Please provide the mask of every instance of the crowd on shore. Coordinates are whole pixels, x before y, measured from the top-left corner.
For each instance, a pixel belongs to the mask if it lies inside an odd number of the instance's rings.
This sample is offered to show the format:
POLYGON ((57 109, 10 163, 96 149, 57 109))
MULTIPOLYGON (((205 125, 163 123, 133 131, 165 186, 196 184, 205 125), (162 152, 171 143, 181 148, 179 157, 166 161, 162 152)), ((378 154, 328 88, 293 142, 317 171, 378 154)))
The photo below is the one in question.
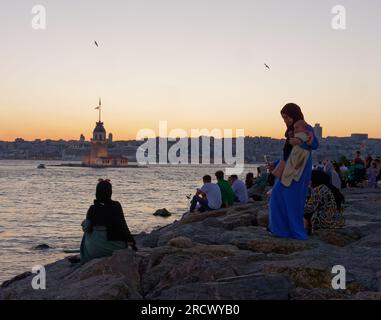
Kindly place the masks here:
POLYGON ((377 188, 378 181, 381 181, 381 156, 374 158, 370 155, 363 159, 360 151, 357 151, 353 160, 350 161, 345 158, 338 161, 325 160, 314 166, 314 169, 326 172, 329 174, 333 185, 340 189, 355 187, 362 187, 377 188))
POLYGON ((247 174, 245 182, 239 179, 237 175, 231 175, 225 180, 223 171, 218 171, 215 173, 216 183, 213 183, 211 175, 206 175, 202 178, 203 184, 201 188, 197 189, 195 194, 192 199, 189 212, 192 213, 196 210, 200 212, 215 210, 222 208, 227 208, 235 204, 245 204, 257 200, 262 200, 263 194, 268 183, 268 176, 269 176, 265 167, 259 167, 258 169, 257 177, 251 172, 247 174))
MULTIPOLYGON (((325 160, 314 166, 312 162, 312 152, 319 147, 319 142, 312 127, 304 120, 304 116, 299 106, 293 103, 289 103, 282 108, 281 115, 286 126, 285 136, 286 140, 283 150, 283 156, 280 160, 258 167, 256 175, 252 172, 247 173, 245 181, 240 180, 237 175, 232 175, 225 179, 224 172, 220 171, 215 172, 215 183, 210 175, 205 175, 202 179, 203 185, 195 191, 193 197, 189 196, 190 202, 189 212, 183 215, 183 218, 190 214, 198 214, 223 208, 228 208, 237 204, 246 204, 251 202, 268 200, 269 212, 269 222, 267 230, 271 236, 304 240, 318 229, 335 228, 342 228, 345 224, 343 205, 345 200, 341 190, 345 188, 361 187, 368 186, 372 188, 377 188, 377 182, 381 177, 381 157, 374 159, 370 156, 363 160, 358 150, 352 162, 347 160, 339 162, 325 160)), ((121 204, 111 199, 112 189, 110 181, 106 180, 100 180, 96 189, 96 198, 90 208, 82 225, 84 232, 81 244, 81 255, 79 261, 71 261, 84 263, 94 258, 111 255, 113 251, 129 247, 137 251, 135 241, 128 228, 121 204)))

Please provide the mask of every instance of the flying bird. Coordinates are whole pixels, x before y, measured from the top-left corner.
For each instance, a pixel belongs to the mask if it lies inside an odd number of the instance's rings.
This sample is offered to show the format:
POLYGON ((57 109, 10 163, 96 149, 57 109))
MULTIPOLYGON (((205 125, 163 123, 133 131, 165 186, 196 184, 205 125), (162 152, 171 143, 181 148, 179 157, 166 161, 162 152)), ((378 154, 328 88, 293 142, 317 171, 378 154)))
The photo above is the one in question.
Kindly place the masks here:
POLYGON ((271 69, 270 68, 266 63, 264 64, 267 69, 271 69))
POLYGON ((98 41, 94 41, 95 45, 98 47, 99 47, 98 43, 96 42, 98 41))

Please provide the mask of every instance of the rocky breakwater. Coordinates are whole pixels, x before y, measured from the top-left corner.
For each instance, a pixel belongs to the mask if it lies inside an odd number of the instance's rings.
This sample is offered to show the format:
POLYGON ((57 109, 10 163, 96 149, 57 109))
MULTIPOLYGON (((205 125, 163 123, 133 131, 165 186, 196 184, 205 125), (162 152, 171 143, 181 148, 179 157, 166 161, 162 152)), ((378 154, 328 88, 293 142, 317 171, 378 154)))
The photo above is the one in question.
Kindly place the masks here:
POLYGON ((74 265, 65 259, 46 266, 46 290, 33 290, 31 286, 33 274, 27 273, 4 283, 0 291, 0 299, 273 299, 381 299, 381 192, 364 189, 346 191, 347 201, 345 210, 347 225, 344 229, 319 231, 307 241, 298 241, 271 237, 266 231, 268 209, 265 202, 239 206, 207 213, 193 215, 147 234, 143 233, 136 236, 139 249, 137 253, 129 249, 115 252, 113 256, 94 260, 82 266, 74 265), (340 264, 346 268, 346 290, 336 290, 332 289, 332 267, 340 264))

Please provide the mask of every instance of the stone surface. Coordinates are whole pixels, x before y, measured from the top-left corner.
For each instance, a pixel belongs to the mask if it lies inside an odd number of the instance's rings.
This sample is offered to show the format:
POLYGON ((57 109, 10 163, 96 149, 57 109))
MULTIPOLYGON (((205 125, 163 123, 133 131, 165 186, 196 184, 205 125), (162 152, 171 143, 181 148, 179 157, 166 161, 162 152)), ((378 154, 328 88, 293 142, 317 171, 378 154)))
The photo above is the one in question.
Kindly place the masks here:
POLYGON ((195 213, 148 234, 143 232, 135 236, 140 251, 134 252, 128 249, 115 252, 113 256, 94 260, 84 265, 72 264, 66 258, 46 266, 47 290, 33 290, 30 284, 35 274, 25 273, 4 283, 0 289, 0 299, 216 299, 305 299, 309 300, 324 299, 362 299, 381 300, 381 191, 364 189, 346 191, 345 217, 346 225, 343 229, 319 230, 307 241, 301 241, 271 237, 266 230, 268 222, 268 208, 265 202, 233 207, 205 213, 195 213), (347 290, 332 290, 332 267, 340 264, 346 268, 347 290))

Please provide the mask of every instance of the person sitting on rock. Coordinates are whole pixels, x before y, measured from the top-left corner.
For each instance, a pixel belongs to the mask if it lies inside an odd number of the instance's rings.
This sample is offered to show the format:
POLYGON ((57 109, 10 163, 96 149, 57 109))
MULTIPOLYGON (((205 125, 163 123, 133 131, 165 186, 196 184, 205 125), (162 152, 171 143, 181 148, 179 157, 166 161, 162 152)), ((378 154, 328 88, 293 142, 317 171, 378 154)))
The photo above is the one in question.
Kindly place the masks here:
POLYGON ((242 204, 244 204, 248 203, 248 194, 246 186, 244 182, 240 180, 239 180, 237 175, 231 175, 229 180, 230 180, 232 188, 235 194, 235 202, 242 204))
POLYGON ((196 193, 193 197, 191 201, 190 211, 191 213, 195 211, 197 204, 199 205, 198 211, 201 212, 209 211, 213 210, 220 209, 222 205, 222 198, 220 188, 217 184, 212 183, 211 180, 212 180, 210 175, 205 175, 203 178, 203 185, 201 189, 197 189, 196 193))
POLYGON ((263 200, 263 196, 265 192, 266 188, 268 184, 268 175, 266 167, 262 166, 257 168, 258 173, 256 178, 254 178, 254 174, 251 172, 247 173, 245 183, 247 189, 248 197, 256 201, 260 201, 263 200))
POLYGON ((224 179, 224 172, 222 171, 217 171, 215 174, 217 181, 217 183, 220 189, 222 198, 223 207, 227 208, 233 205, 235 199, 235 195, 233 191, 231 186, 228 181, 224 179))
POLYGON ((121 204, 111 199, 112 191, 112 186, 109 180, 104 180, 100 179, 96 188, 96 198, 93 205, 91 205, 87 213, 86 219, 82 224, 84 232, 80 250, 80 262, 84 263, 92 259, 107 256, 111 256, 115 250, 125 249, 130 245, 133 250, 137 251, 135 240, 131 234, 126 222, 121 204))
POLYGON ((330 229, 343 227, 345 223, 342 205, 345 199, 341 192, 336 187, 331 184, 329 175, 323 172, 313 169, 311 179, 311 186, 312 190, 311 195, 304 209, 305 228, 309 234, 318 229, 330 229))

